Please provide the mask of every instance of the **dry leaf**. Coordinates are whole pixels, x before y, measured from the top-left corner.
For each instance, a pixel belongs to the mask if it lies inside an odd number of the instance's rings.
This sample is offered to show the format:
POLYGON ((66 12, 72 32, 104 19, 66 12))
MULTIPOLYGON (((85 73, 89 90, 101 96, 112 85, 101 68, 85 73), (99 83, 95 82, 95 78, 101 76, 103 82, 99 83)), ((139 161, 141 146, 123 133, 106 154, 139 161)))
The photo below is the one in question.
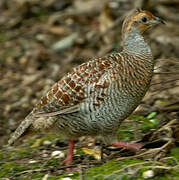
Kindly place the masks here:
POLYGON ((86 154, 92 155, 95 159, 100 160, 101 158, 101 153, 98 151, 94 151, 96 150, 86 148, 82 148, 82 151, 86 154))

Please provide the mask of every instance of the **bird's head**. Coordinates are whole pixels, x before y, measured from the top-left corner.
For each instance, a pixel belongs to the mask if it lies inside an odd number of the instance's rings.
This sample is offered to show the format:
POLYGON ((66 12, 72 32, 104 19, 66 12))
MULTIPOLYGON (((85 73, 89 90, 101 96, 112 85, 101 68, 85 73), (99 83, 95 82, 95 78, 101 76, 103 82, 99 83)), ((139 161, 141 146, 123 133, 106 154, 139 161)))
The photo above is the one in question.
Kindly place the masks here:
POLYGON ((158 24, 163 23, 164 25, 164 21, 160 18, 155 16, 150 12, 148 11, 144 11, 142 10, 138 9, 130 12, 125 19, 123 25, 122 31, 123 35, 129 33, 133 33, 131 32, 143 34, 143 32, 150 28, 151 27, 158 24))

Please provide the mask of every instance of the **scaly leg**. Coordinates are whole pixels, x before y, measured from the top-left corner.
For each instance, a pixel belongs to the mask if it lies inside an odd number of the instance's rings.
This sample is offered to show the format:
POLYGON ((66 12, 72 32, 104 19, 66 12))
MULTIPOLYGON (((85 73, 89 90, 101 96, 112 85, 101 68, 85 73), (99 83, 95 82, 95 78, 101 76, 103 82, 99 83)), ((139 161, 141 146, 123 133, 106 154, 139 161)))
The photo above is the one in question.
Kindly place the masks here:
POLYGON ((71 165, 73 162, 73 158, 74 144, 75 144, 74 141, 70 140, 68 142, 68 153, 66 158, 62 163, 62 165, 71 165))
POLYGON ((110 146, 117 147, 131 150, 140 150, 142 148, 143 144, 139 143, 131 143, 118 141, 116 142, 110 146))

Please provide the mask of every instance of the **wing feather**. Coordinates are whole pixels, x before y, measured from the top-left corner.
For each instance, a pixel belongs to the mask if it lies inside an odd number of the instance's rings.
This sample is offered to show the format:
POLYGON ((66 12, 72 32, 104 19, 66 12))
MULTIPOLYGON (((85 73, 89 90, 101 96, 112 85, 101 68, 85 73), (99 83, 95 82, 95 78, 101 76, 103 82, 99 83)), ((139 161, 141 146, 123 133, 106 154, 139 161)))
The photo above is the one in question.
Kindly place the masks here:
POLYGON ((99 58, 82 64, 74 69, 55 84, 45 97, 44 96, 38 105, 35 108, 34 112, 36 117, 44 116, 45 117, 58 115, 63 114, 67 114, 77 112, 80 110, 80 104, 91 97, 92 93, 97 91, 101 89, 104 89, 108 87, 110 82, 107 80, 111 78, 106 76, 113 76, 112 71, 116 68, 114 59, 118 57, 110 55, 103 58, 99 58))
POLYGON ((50 117, 62 114, 68 114, 76 112, 80 111, 79 110, 79 105, 75 105, 70 107, 66 107, 63 109, 58 111, 43 113, 42 112, 36 113, 35 112, 34 117, 38 118, 39 117, 50 117))

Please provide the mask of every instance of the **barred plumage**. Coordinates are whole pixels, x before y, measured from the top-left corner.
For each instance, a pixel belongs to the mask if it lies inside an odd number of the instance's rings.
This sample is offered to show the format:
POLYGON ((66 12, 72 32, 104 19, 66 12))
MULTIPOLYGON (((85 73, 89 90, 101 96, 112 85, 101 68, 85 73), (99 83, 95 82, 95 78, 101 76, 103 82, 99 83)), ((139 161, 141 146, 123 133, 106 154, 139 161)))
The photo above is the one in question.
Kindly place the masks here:
POLYGON ((124 50, 120 53, 113 54, 102 58, 98 58, 82 64, 75 68, 54 85, 48 93, 35 107, 32 112, 21 124, 9 141, 9 145, 26 132, 54 131, 69 137, 70 152, 63 164, 71 164, 73 156, 72 152, 73 148, 73 140, 81 136, 89 135, 94 136, 101 136, 105 144, 112 144, 115 146, 137 149, 141 146, 125 143, 117 142, 117 130, 121 123, 138 105, 149 87, 152 76, 154 64, 150 48, 143 38, 142 33, 153 24, 159 23, 159 18, 154 17, 150 12, 142 11, 133 11, 125 20, 123 26, 123 36, 124 50), (142 22, 141 18, 144 16, 148 18, 149 23, 142 22))

